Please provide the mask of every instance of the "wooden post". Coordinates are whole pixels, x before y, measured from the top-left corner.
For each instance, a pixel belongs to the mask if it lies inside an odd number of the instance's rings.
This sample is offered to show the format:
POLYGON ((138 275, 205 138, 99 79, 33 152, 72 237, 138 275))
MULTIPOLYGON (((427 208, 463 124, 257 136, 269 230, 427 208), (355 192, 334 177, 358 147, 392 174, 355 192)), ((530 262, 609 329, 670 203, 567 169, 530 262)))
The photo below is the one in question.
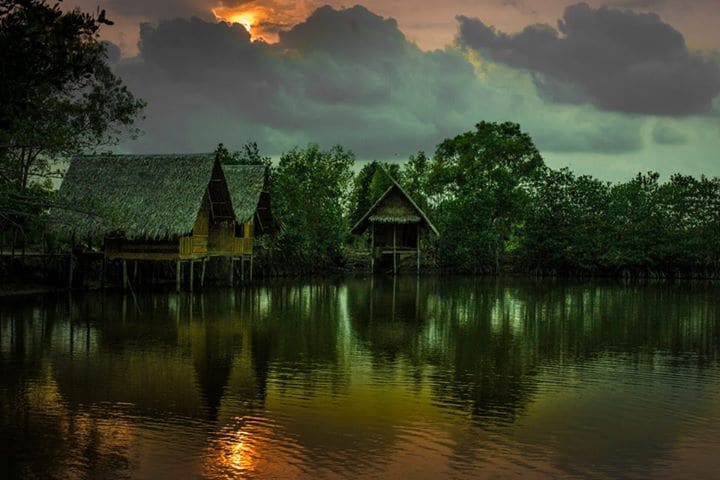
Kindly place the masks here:
POLYGON ((253 259, 254 255, 251 255, 250 258, 250 266, 249 264, 250 269, 249 274, 249 279, 251 283, 253 279, 253 259))
POLYGON ((396 294, 397 280, 397 276, 394 276, 392 280, 393 281, 392 294, 392 303, 391 316, 392 320, 395 320, 396 308, 396 294))
POLYGON ((176 262, 176 290, 178 294, 181 290, 181 263, 178 259, 176 262))
POLYGON ((194 260, 190 260, 189 262, 190 272, 190 284, 189 288, 190 292, 193 292, 194 282, 194 260))
POLYGON ((128 284, 127 262, 127 260, 123 259, 122 264, 122 270, 123 282, 122 280, 123 286, 123 290, 127 290, 128 284))
MULTIPOLYGON (((206 259, 203 259, 202 262, 201 277, 200 284, 201 288, 204 288, 204 283, 206 267, 206 259)), ((232 267, 232 262, 231 265, 232 267)))
POLYGON ((106 286, 106 275, 107 263, 107 259, 104 254, 103 257, 101 271, 101 286, 102 290, 105 290, 106 286))
MULTIPOLYGON (((230 262, 229 283, 231 287, 234 286, 234 281, 235 261, 236 261, 234 257, 230 257, 230 262)), ((241 256, 241 260, 242 262, 242 258, 241 256)))
POLYGON ((393 274, 396 275, 397 273, 397 236, 396 234, 397 224, 394 223, 393 226, 393 274))
POLYGON ((137 283, 136 284, 137 286, 138 272, 138 260, 135 260, 133 270, 133 282, 137 283))
POLYGON ((374 237, 375 223, 371 221, 371 274, 374 274, 375 270, 374 269, 375 257, 374 259, 375 252, 374 241, 374 237))
POLYGON ((420 241, 420 223, 417 223, 416 236, 416 243, 417 259, 417 263, 416 274, 419 275, 420 271, 421 258, 420 241))
POLYGON ((241 265, 241 284, 243 284, 244 286, 245 280, 245 260, 243 255, 240 259, 241 265))
MULTIPOLYGON (((75 232, 71 236, 71 240, 69 257, 68 280, 68 288, 72 288, 73 280, 73 269, 74 267, 73 258, 75 242, 75 232)), ((15 232, 13 234, 13 251, 12 255, 14 256, 14 252, 15 232)))
POLYGON ((68 270, 68 288, 72 288, 73 280, 73 276, 74 260, 73 258, 72 247, 69 255, 68 270))

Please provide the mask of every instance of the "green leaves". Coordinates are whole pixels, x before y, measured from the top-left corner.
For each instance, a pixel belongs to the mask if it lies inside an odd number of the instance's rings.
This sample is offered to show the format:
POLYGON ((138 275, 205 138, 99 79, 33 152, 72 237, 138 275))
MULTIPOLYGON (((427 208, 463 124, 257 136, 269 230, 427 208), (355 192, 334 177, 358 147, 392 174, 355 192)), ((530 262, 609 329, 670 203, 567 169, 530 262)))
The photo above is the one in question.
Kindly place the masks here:
POLYGON ((51 6, 42 0, 0 0, 0 106, 0 173, 5 181, 17 182, 22 188, 26 188, 29 175, 46 175, 45 165, 48 159, 80 153, 85 150, 117 143, 121 134, 137 135, 139 131, 131 126, 144 106, 143 102, 134 98, 107 64, 106 46, 96 38, 101 24, 109 24, 104 12, 100 12, 97 18, 77 10, 63 12, 57 4, 51 6))
POLYGON ((323 151, 316 145, 310 145, 304 149, 296 148, 283 154, 272 176, 271 185, 274 212, 281 225, 274 253, 291 265, 313 271, 319 268, 333 266, 341 262, 341 251, 347 230, 345 213, 348 207, 348 194, 350 182, 352 178, 351 167, 354 161, 354 154, 338 146, 323 151))
POLYGON ((439 145, 431 164, 426 186, 428 193, 435 198, 437 217, 444 238, 440 250, 441 262, 456 270, 487 270, 489 264, 498 271, 509 242, 518 228, 529 199, 529 187, 544 166, 541 156, 528 135, 522 132, 518 124, 482 122, 476 125, 476 129, 446 140, 439 145))

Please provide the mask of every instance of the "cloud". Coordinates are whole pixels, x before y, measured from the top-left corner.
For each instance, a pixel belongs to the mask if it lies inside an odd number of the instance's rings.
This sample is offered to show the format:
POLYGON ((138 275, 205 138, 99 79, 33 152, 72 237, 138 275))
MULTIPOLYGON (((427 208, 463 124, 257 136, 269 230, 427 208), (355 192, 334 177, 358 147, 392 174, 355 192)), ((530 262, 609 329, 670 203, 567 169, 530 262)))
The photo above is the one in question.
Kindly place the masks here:
POLYGON ((688 136, 678 128, 666 122, 657 122, 652 130, 652 137, 655 143, 662 145, 683 145, 689 142, 688 136))
POLYGON ((205 1, 191 0, 154 0, 150 1, 144 0, 99 0, 98 4, 116 14, 125 16, 161 19, 174 18, 180 16, 200 16, 206 18, 211 18, 211 13, 208 7, 209 2, 205 1))
MULTIPOLYGON (((353 150, 361 159, 402 160, 420 148, 430 152, 441 140, 469 130, 480 120, 517 122, 531 135, 544 155, 637 155, 653 140, 644 136, 645 118, 604 111, 586 103, 557 103, 537 94, 534 77, 522 70, 468 56, 457 48, 424 52, 405 38, 394 21, 377 15, 362 7, 338 10, 327 7, 319 9, 304 22, 281 34, 279 43, 253 42, 242 26, 204 21, 198 18, 166 20, 142 26, 139 55, 119 62, 116 69, 134 93, 148 102, 145 121, 140 125, 146 132, 138 141, 122 145, 125 151, 156 153, 211 151, 220 141, 235 149, 250 139, 258 142, 265 153, 275 155, 298 145, 316 142, 325 147, 338 143, 353 150)), ((601 160, 596 166, 598 172, 605 172, 601 160)), ((571 95, 566 90, 553 95, 571 95)))
POLYGON ((604 110, 630 113, 678 116, 705 113, 711 109, 712 99, 720 93, 720 65, 688 50, 682 34, 653 14, 606 8, 594 9, 583 3, 567 7, 557 29, 544 25, 530 25, 518 34, 507 34, 497 31, 480 20, 460 16, 459 42, 466 47, 477 50, 492 60, 532 72, 539 91, 545 98, 562 103, 589 102, 604 110))

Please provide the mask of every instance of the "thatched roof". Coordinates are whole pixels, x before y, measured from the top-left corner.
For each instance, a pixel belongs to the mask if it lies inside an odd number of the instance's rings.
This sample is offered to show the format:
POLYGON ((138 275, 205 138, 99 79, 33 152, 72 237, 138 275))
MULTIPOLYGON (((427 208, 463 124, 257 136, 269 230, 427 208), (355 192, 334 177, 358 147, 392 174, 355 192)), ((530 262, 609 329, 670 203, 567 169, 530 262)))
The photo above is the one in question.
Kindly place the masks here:
POLYGON ((437 235, 440 233, 422 210, 395 180, 390 177, 392 184, 354 226, 351 231, 354 234, 360 234, 367 228, 370 223, 404 224, 419 223, 423 226, 429 229, 437 235))
POLYGON ((77 211, 63 210, 56 212, 55 217, 65 230, 74 232, 79 236, 101 236, 115 232, 124 234, 128 238, 163 238, 188 234, 192 229, 211 178, 215 159, 213 155, 100 155, 96 156, 81 156, 73 158, 59 191, 60 200, 79 206, 90 206, 95 214, 91 215, 77 211))
POLYGON ((255 213, 262 193, 265 187, 265 179, 266 167, 262 165, 222 165, 225 175, 232 200, 234 210, 237 221, 242 223, 250 220, 255 213))

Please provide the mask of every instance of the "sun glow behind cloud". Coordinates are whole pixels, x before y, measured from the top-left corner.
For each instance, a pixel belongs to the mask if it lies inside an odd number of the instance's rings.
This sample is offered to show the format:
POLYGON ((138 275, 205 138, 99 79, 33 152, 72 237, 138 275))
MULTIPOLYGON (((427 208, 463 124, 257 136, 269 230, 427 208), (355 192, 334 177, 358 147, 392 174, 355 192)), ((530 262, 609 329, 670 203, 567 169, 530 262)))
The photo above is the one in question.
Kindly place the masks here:
POLYGON ((237 23, 243 26, 250 34, 252 41, 261 40, 268 43, 276 43, 279 39, 278 31, 289 29, 305 20, 311 11, 304 1, 294 2, 283 0, 268 1, 264 0, 245 1, 240 5, 229 5, 225 2, 221 2, 215 7, 210 9, 215 19, 221 22, 237 23))
POLYGON ((261 39, 266 41, 270 41, 263 33, 261 27, 261 23, 267 16, 268 12, 262 7, 247 8, 239 7, 217 7, 212 9, 212 13, 218 21, 224 21, 230 23, 236 23, 241 25, 250 33, 252 41, 261 39))

